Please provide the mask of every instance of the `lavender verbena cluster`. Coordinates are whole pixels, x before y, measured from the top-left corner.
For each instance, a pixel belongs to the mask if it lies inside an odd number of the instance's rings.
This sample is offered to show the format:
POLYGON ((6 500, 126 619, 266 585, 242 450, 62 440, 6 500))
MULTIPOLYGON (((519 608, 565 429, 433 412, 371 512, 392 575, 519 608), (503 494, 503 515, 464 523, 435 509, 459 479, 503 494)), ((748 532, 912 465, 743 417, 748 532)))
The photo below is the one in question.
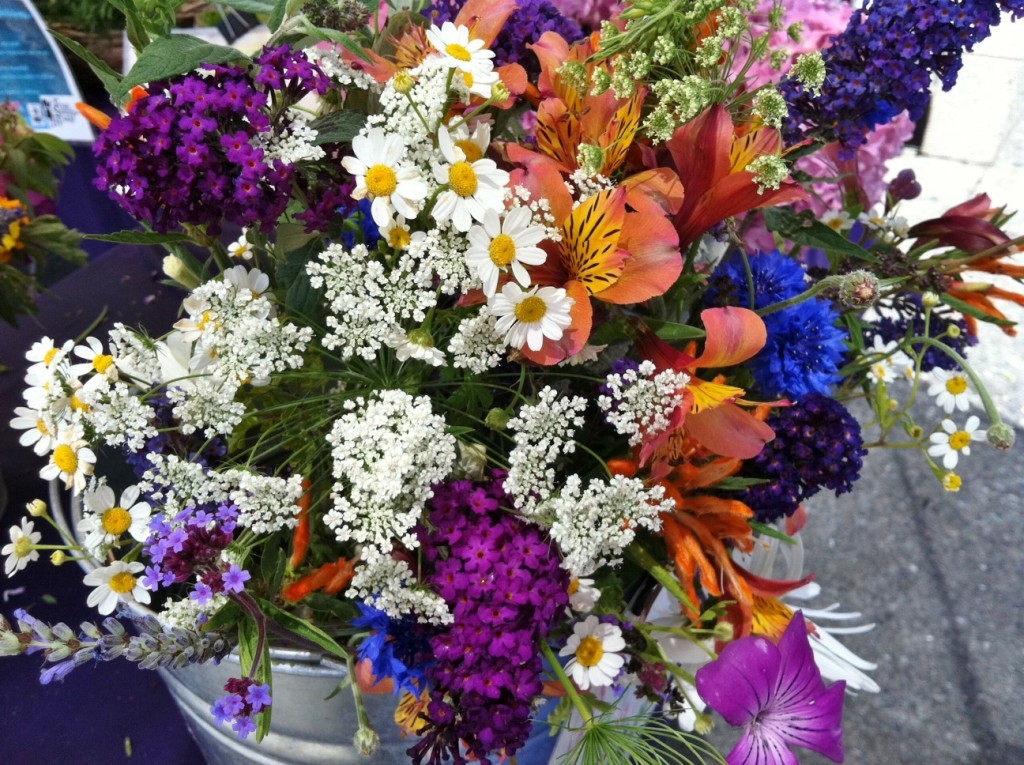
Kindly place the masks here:
POLYGON ((758 520, 766 524, 792 514, 803 500, 814 495, 823 487, 829 488, 837 495, 848 492, 859 477, 863 456, 868 452, 864 448, 859 424, 841 403, 827 396, 816 394, 809 394, 789 407, 781 408, 766 421, 776 435, 753 461, 768 482, 745 489, 741 498, 756 514, 758 520))
POLYGON ((144 585, 151 590, 188 581, 195 576, 196 584, 189 597, 204 606, 216 595, 224 593, 241 593, 252 575, 234 563, 225 563, 222 554, 233 540, 239 509, 231 502, 187 507, 172 517, 160 513, 150 523, 151 534, 144 546, 144 551, 153 563, 145 569, 144 585))
POLYGON ((211 711, 217 724, 229 723, 240 739, 244 739, 256 730, 255 716, 271 706, 270 686, 266 684, 258 684, 251 678, 230 678, 223 688, 227 693, 212 704, 211 711))
POLYGON ((128 213, 163 233, 180 224, 205 225, 216 233, 223 219, 241 226, 272 226, 287 206, 295 165, 268 155, 263 142, 282 126, 273 123, 270 115, 285 112, 280 106, 294 103, 311 92, 325 94, 331 83, 325 74, 302 54, 285 45, 265 50, 249 69, 233 66, 208 66, 208 75, 188 74, 151 85, 149 96, 141 100, 124 116, 116 117, 98 138, 93 148, 100 161, 95 186, 108 192, 128 213))
POLYGON ((874 0, 854 13, 847 27, 824 52, 827 76, 819 95, 813 97, 795 80, 786 81, 782 89, 791 109, 786 132, 787 141, 794 142, 812 134, 827 141, 839 141, 848 152, 864 143, 866 134, 906 110, 915 122, 923 118, 928 102, 932 75, 938 77, 946 91, 954 84, 962 64, 962 54, 990 35, 991 27, 999 23, 1001 11, 1009 11, 1016 19, 1024 14, 1024 0, 874 0))
MULTIPOLYGON (((923 337, 926 333, 925 311, 920 295, 912 293, 905 293, 878 307, 881 318, 867 325, 864 330, 865 340, 869 348, 874 342, 874 337, 879 335, 884 343, 900 342, 908 336, 923 337)), ((966 356, 970 346, 977 344, 977 337, 969 333, 967 325, 960 315, 943 306, 939 306, 931 310, 927 325, 927 337, 938 339, 962 356, 966 356)), ((959 369, 958 363, 940 349, 929 346, 922 355, 921 372, 927 372, 937 368, 951 371, 959 369)))
POLYGON ((499 509, 500 505, 511 506, 500 475, 488 483, 454 482, 436 487, 429 518, 430 528, 422 533, 423 549, 434 570, 427 581, 449 604, 455 623, 430 639, 436 662, 426 671, 430 695, 423 738, 408 751, 415 764, 437 765, 450 759, 456 765, 468 762, 459 741, 484 765, 490 765, 489 753, 501 750, 510 755, 522 747, 530 733, 532 701, 542 692, 542 666, 536 644, 546 636, 568 604, 568 575, 560 566, 558 551, 539 529, 499 509))
MULTIPOLYGON (((495 54, 494 63, 498 66, 513 63, 521 64, 533 80, 540 72, 539 62, 527 46, 535 42, 547 31, 555 32, 568 41, 572 42, 584 36, 579 25, 571 19, 565 17, 550 0, 517 0, 517 8, 511 15, 491 47, 495 54)), ((425 12, 428 17, 436 19, 435 23, 440 26, 444 21, 454 20, 467 0, 435 0, 430 9, 425 12)))

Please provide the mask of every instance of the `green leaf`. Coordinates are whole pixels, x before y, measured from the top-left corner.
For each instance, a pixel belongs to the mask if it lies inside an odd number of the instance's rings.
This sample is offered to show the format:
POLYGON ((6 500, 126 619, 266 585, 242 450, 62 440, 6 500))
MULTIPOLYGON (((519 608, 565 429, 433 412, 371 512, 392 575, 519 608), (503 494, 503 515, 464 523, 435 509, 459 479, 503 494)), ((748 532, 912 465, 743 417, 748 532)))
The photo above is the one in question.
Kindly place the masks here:
POLYGON ((147 48, 150 43, 150 38, 134 0, 106 0, 109 4, 124 13, 126 24, 126 30, 129 41, 136 50, 142 51, 147 48))
POLYGON ((206 64, 220 64, 247 58, 244 54, 232 47, 212 44, 199 38, 188 35, 172 35, 154 41, 141 52, 137 61, 119 85, 115 96, 120 103, 126 98, 132 87, 186 73, 206 64))
POLYGON ((274 3, 270 0, 217 0, 218 5, 235 8, 241 11, 257 14, 267 14, 273 11, 274 3))
POLYGON ((991 316, 975 306, 952 296, 947 293, 941 293, 941 299, 943 303, 963 314, 971 316, 977 319, 1005 327, 1010 326, 1015 326, 1016 322, 991 316))
POLYGON ((190 237, 181 233, 169 233, 163 234, 156 232, 137 230, 124 230, 109 234, 84 234, 84 238, 91 240, 116 243, 139 244, 161 244, 193 241, 190 237))
POLYGON ((109 93, 113 93, 120 88, 121 75, 93 53, 76 41, 50 28, 49 33, 72 53, 86 63, 98 78, 109 93))
POLYGON ((300 226, 290 229, 285 228, 293 224, 282 224, 278 230, 278 249, 286 254, 284 259, 279 260, 275 275, 277 284, 285 289, 284 305, 288 313, 308 318, 317 316, 322 308, 323 289, 313 289, 305 265, 319 252, 322 247, 319 237, 313 237, 296 247, 295 244, 305 239, 305 235, 299 236, 302 232, 300 226), (294 239, 288 232, 292 230, 299 232, 294 239), (288 241, 293 243, 289 249, 288 241))
POLYGON ((283 22, 288 4, 288 0, 275 0, 268 19, 267 24, 271 32, 276 32, 280 27, 283 22))
POLYGON ((733 476, 721 480, 714 485, 715 489, 732 491, 745 489, 751 486, 762 484, 768 482, 768 479, 733 476))
POLYGON ((258 631, 255 622, 249 618, 244 618, 238 622, 238 647, 241 671, 245 676, 249 673, 253 664, 256 648, 258 641, 258 631))
POLYGON ((331 143, 347 143, 357 136, 365 122, 365 115, 352 111, 343 110, 325 115, 310 123, 310 127, 317 131, 315 145, 321 145, 331 143))
POLYGON ((748 519, 748 525, 755 531, 766 536, 770 537, 789 544, 795 544, 795 540, 790 536, 770 525, 748 519))
POLYGON ((848 256, 871 263, 878 263, 877 258, 867 250, 815 219, 812 211, 795 212, 791 209, 776 207, 762 210, 767 228, 798 244, 848 256))
POLYGON ((687 325, 669 321, 664 321, 649 319, 647 323, 661 339, 669 341, 678 340, 686 340, 702 338, 707 335, 705 330, 687 325))
POLYGON ((204 629, 208 631, 220 631, 225 630, 236 625, 241 617, 242 613, 241 609, 236 603, 229 601, 214 614, 205 624, 204 629))
POLYGON ((261 564, 261 574, 268 592, 277 593, 281 588, 286 566, 286 555, 283 547, 279 545, 272 545, 268 544, 262 557, 261 564))
POLYGON ((276 606, 268 601, 260 599, 260 606, 262 611, 277 624, 324 649, 328 654, 347 660, 348 654, 330 635, 314 625, 276 606))
POLYGON ((317 31, 320 35, 330 41, 340 45, 354 54, 364 61, 371 61, 362 46, 350 36, 344 33, 334 30, 326 28, 318 28, 317 31))

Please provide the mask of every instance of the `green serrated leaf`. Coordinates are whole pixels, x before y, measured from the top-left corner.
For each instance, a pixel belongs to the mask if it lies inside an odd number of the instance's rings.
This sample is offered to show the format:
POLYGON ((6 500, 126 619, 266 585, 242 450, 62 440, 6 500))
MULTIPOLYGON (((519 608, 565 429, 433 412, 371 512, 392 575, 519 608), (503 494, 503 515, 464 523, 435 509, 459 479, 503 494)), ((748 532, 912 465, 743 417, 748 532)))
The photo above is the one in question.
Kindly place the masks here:
POLYGON ((1005 327, 1011 326, 1015 326, 1016 322, 998 318, 986 313, 977 307, 952 296, 947 293, 942 293, 941 298, 942 302, 960 313, 971 316, 977 319, 1005 327))
POLYGON ((320 145, 332 143, 347 143, 357 136, 365 123, 365 115, 352 111, 345 110, 324 115, 310 123, 310 127, 317 131, 315 144, 320 145))
POLYGON ((276 623, 300 637, 317 645, 332 655, 344 659, 348 657, 347 652, 328 634, 314 625, 276 606, 270 602, 260 599, 261 610, 276 623))
POLYGON ((169 233, 163 234, 156 232, 137 230, 124 230, 109 234, 84 234, 84 238, 91 240, 116 243, 139 244, 161 244, 193 241, 190 237, 181 233, 169 233))
POLYGON ((767 228, 798 244, 848 256, 870 263, 877 263, 878 259, 870 252, 814 218, 813 214, 809 211, 797 213, 788 208, 775 207, 762 210, 767 228))
POLYGON ((124 101, 132 87, 186 73, 206 64, 220 64, 247 58, 242 52, 232 47, 212 44, 199 38, 188 35, 173 35, 153 41, 141 52, 137 61, 119 85, 115 95, 119 102, 124 101))
POLYGON ((788 544, 795 544, 795 540, 788 535, 772 526, 752 520, 748 520, 749 526, 755 531, 761 534, 778 540, 788 544))

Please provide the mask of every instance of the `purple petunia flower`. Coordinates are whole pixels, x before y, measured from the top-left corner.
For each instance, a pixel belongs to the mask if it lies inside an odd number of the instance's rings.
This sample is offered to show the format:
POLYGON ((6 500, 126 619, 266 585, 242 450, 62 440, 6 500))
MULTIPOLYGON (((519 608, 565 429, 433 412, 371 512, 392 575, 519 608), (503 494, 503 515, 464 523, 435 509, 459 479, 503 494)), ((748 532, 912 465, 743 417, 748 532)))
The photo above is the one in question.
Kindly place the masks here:
POLYGON ((697 689, 701 697, 731 725, 745 727, 746 731, 726 759, 729 765, 797 765, 797 759, 789 747, 798 746, 818 752, 836 762, 844 761, 841 725, 845 680, 825 687, 808 639, 806 625, 802 612, 797 611, 777 645, 764 637, 752 636, 740 639, 726 646, 717 660, 698 670, 695 677, 697 689))

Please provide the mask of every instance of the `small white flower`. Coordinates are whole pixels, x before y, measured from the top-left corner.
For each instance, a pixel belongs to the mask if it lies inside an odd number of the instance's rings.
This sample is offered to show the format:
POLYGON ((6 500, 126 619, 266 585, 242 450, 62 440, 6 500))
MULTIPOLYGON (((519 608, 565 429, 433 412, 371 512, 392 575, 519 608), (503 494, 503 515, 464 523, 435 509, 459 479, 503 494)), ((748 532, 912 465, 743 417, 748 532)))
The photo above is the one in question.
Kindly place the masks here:
POLYGON ((414 330, 407 335, 402 329, 396 328, 385 343, 396 350, 397 361, 404 362, 411 358, 422 361, 433 366, 445 366, 445 361, 444 353, 433 345, 433 339, 428 332, 421 330, 414 330))
POLYGON ((448 131, 454 146, 462 150, 468 162, 472 163, 484 156, 489 148, 491 140, 491 126, 490 117, 483 117, 476 121, 471 132, 468 123, 463 123, 448 131))
POLYGON ((821 222, 837 232, 842 233, 850 229, 854 222, 850 215, 845 211, 830 210, 822 215, 821 222))
POLYGON ((249 269, 242 265, 238 265, 224 271, 224 281, 231 285, 240 293, 249 293, 253 299, 260 297, 269 288, 270 280, 267 274, 258 269, 249 269))
POLYGON ((5 576, 10 577, 15 573, 25 568, 29 562, 33 562, 39 558, 39 552, 32 547, 41 541, 41 533, 34 531, 34 523, 26 518, 21 518, 21 527, 15 526, 10 528, 9 533, 10 543, 6 545, 0 550, 0 554, 8 556, 5 562, 5 576))
POLYGON ((933 382, 927 390, 928 394, 936 398, 936 404, 948 414, 952 414, 956 410, 967 412, 970 406, 971 388, 967 376, 961 370, 951 371, 937 368, 932 371, 933 382))
POLYGON ((499 169, 493 160, 482 158, 470 162, 463 150, 454 144, 447 128, 442 126, 438 132, 438 146, 445 162, 436 164, 434 171, 436 182, 449 187, 440 193, 431 213, 439 223, 451 220, 454 227, 461 232, 468 232, 474 220, 483 224, 487 210, 498 212, 504 209, 504 188, 509 180, 509 172, 499 169))
POLYGON ((977 416, 972 415, 967 420, 963 429, 958 429, 952 420, 944 419, 941 424, 942 432, 933 433, 930 438, 933 445, 928 448, 928 454, 933 457, 941 457, 943 467, 948 470, 952 470, 957 465, 959 454, 970 455, 970 443, 975 439, 984 438, 985 432, 977 429, 980 422, 977 416))
POLYGON ((573 633, 559 653, 560 656, 572 656, 566 666, 566 670, 580 690, 587 691, 592 686, 604 686, 611 685, 623 666, 625 659, 619 652, 626 648, 619 626, 601 623, 597 617, 592 615, 587 617, 586 621, 576 623, 573 628, 573 633))
POLYGON ((47 453, 54 447, 55 439, 56 425, 51 414, 45 410, 32 409, 24 407, 15 407, 15 413, 16 417, 10 421, 10 427, 24 431, 19 439, 19 444, 23 446, 32 446, 35 453, 41 456, 47 453))
POLYGON ((574 578, 570 581, 569 590, 569 597, 570 607, 575 611, 582 613, 590 613, 596 605, 600 598, 601 592, 595 585, 594 580, 590 578, 574 578))
POLYGON ((84 493, 85 513, 77 528, 84 536, 85 546, 91 550, 100 550, 119 540, 126 532, 138 542, 145 542, 148 537, 151 512, 150 506, 145 501, 139 501, 140 491, 139 486, 130 486, 122 492, 119 503, 113 489, 109 486, 104 484, 84 493))
POLYGON ((50 380, 57 366, 72 350, 74 343, 70 339, 58 348, 50 337, 44 337, 35 343, 26 354, 27 360, 34 363, 27 370, 28 374, 36 377, 43 376, 50 380))
POLYGON ((404 216, 399 215, 394 219, 389 219, 387 223, 379 227, 380 236, 395 250, 406 250, 414 242, 421 242, 427 237, 423 231, 411 231, 404 216))
POLYGON ((571 323, 570 311, 575 301, 568 296, 565 289, 547 286, 534 288, 525 291, 514 283, 507 283, 498 294, 494 295, 488 302, 488 308, 497 319, 495 326, 497 332, 504 335, 506 344, 515 348, 521 348, 525 345, 535 352, 541 349, 545 339, 560 340, 564 331, 571 323))
POLYGON ((371 216, 378 226, 387 225, 393 210, 410 220, 418 214, 420 204, 429 192, 427 186, 421 179, 419 169, 401 163, 407 147, 399 135, 386 133, 383 128, 374 127, 367 134, 356 136, 352 142, 353 156, 342 159, 342 166, 355 177, 356 185, 352 193, 353 199, 371 198, 371 216))
POLYGON ((518 207, 510 210, 501 222, 496 211, 486 210, 482 226, 476 225, 470 228, 467 237, 471 245, 466 254, 467 265, 477 274, 483 283, 484 292, 489 298, 495 294, 500 274, 510 270, 518 283, 525 288, 531 285, 531 277, 524 265, 538 266, 545 262, 547 255, 537 244, 546 238, 546 228, 539 226, 531 226, 532 214, 528 207, 518 207))
POLYGON ((444 64, 451 68, 476 74, 487 74, 493 69, 494 52, 486 48, 483 40, 470 38, 470 30, 464 26, 456 26, 452 21, 447 21, 439 28, 433 24, 426 33, 427 39, 440 55, 444 64))
POLYGON ((912 377, 914 365, 912 360, 902 351, 896 351, 896 342, 887 342, 879 335, 875 335, 871 355, 876 359, 868 369, 867 376, 874 383, 890 383, 900 379, 912 377))
POLYGON ((87 597, 87 606, 96 607, 101 615, 108 615, 112 613, 119 602, 148 604, 152 598, 136 575, 144 570, 143 564, 138 562, 125 563, 121 561, 116 561, 110 565, 98 568, 86 575, 83 580, 84 584, 95 588, 87 597))
POLYGON ((65 481, 65 488, 72 488, 76 494, 85 488, 87 476, 93 475, 96 459, 96 455, 82 437, 81 429, 75 427, 61 429, 56 438, 56 445, 47 465, 40 470, 40 476, 45 480, 54 480, 59 478, 65 481))
POLYGON ((227 253, 230 257, 247 261, 253 259, 253 246, 248 240, 246 231, 243 228, 243 232, 237 240, 227 246, 227 253))
POLYGON ((76 358, 84 359, 82 363, 71 364, 70 371, 71 375, 80 376, 94 371, 95 375, 91 380, 100 380, 117 381, 118 373, 113 355, 106 353, 100 340, 91 336, 86 338, 85 343, 75 346, 73 353, 76 358))

